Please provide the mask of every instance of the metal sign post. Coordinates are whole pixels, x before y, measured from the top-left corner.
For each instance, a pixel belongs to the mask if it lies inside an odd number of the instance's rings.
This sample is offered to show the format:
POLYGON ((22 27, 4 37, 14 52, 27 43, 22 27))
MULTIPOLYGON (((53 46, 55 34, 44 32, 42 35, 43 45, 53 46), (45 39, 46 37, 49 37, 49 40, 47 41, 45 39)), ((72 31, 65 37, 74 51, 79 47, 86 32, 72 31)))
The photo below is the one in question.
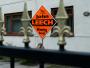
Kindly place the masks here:
MULTIPOLYGON (((37 48, 42 49, 44 49, 43 42, 44 39, 42 39, 42 43, 39 43, 37 46, 37 48)), ((44 68, 44 62, 40 61, 39 64, 39 68, 44 68)))
MULTIPOLYGON (((54 24, 55 24, 53 16, 50 14, 44 6, 41 6, 40 8, 33 17, 32 19, 32 23, 31 23, 34 28, 39 35, 42 39, 42 44, 37 47, 44 48, 43 45, 43 40, 46 35, 49 31, 50 30, 51 30, 54 24)), ((40 68, 44 68, 44 62, 40 61, 40 68)))

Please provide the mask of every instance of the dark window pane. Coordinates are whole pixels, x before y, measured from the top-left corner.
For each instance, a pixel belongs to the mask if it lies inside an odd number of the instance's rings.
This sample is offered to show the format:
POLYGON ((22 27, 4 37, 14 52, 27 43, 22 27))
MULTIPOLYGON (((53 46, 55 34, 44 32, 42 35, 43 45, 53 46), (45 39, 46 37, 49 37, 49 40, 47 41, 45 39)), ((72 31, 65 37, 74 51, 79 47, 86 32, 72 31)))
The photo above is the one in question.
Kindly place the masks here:
POLYGON ((21 25, 21 21, 19 20, 13 20, 12 23, 12 32, 19 32, 20 30, 21 25))
POLYGON ((10 22, 10 16, 6 16, 5 18, 6 22, 5 20, 6 26, 6 32, 10 32, 10 24, 11 20, 10 22))
MULTIPOLYGON (((7 35, 11 36, 10 35, 14 36, 17 35, 21 35, 23 34, 19 33, 20 31, 20 27, 22 27, 21 21, 22 13, 23 12, 17 12, 15 13, 5 14, 5 23, 7 34, 7 35)), ((32 11, 29 11, 29 15, 31 19, 32 16, 32 11)))

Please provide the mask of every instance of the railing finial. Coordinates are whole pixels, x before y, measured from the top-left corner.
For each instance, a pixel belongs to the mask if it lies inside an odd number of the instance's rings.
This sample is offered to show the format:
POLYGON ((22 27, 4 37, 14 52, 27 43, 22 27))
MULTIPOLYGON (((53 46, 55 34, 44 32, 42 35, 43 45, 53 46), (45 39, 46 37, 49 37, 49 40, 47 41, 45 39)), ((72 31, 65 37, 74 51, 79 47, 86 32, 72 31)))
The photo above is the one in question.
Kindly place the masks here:
POLYGON ((71 30, 69 26, 66 26, 66 21, 68 18, 68 16, 64 7, 64 5, 63 0, 60 0, 60 2, 59 7, 57 12, 56 17, 55 17, 58 24, 58 29, 59 37, 58 44, 61 50, 64 50, 64 45, 66 45, 65 36, 65 35, 69 35, 68 36, 73 34, 70 32, 71 30))
POLYGON ((3 37, 4 34, 6 34, 5 31, 4 26, 3 28, 4 24, 4 20, 3 19, 1 7, 0 8, 0 44, 2 45, 4 40, 3 37))
POLYGON ((24 35, 24 39, 23 42, 24 42, 26 46, 24 47, 29 47, 29 45, 28 45, 30 41, 29 39, 29 35, 31 35, 28 33, 32 33, 32 29, 29 25, 30 23, 30 19, 28 11, 27 6, 26 0, 25 0, 24 5, 24 9, 21 20, 22 24, 21 31, 24 35), (28 43, 28 44, 27 45, 27 43, 28 43))

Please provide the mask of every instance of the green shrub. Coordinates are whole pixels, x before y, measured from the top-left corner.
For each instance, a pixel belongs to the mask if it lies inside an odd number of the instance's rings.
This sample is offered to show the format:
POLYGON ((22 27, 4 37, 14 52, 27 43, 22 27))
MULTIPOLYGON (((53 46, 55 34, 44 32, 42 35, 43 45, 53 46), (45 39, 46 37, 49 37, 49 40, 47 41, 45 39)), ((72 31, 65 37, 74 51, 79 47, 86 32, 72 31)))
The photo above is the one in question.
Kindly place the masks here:
POLYGON ((21 61, 20 59, 20 64, 25 65, 33 66, 38 64, 38 63, 31 60, 23 59, 21 61))

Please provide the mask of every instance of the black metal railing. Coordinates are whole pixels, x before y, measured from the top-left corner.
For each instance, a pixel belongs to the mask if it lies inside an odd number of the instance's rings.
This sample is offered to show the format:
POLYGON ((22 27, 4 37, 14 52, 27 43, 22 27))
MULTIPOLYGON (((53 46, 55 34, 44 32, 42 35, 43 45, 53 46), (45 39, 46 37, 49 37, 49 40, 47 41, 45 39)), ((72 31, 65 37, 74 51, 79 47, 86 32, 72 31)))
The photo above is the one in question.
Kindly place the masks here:
MULTIPOLYGON (((35 49, 27 48, 29 49, 25 48, 15 47, 0 46, 0 54, 1 56, 5 56, 12 57, 13 60, 13 56, 15 58, 24 58, 32 60, 37 62, 40 63, 40 62, 45 63, 58 64, 63 65, 78 66, 79 67, 90 68, 90 53, 81 52, 67 51, 68 50, 62 51, 54 50, 40 49, 35 49)), ((10 67, 12 68, 14 66, 10 67)))

